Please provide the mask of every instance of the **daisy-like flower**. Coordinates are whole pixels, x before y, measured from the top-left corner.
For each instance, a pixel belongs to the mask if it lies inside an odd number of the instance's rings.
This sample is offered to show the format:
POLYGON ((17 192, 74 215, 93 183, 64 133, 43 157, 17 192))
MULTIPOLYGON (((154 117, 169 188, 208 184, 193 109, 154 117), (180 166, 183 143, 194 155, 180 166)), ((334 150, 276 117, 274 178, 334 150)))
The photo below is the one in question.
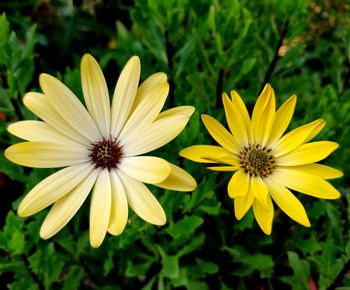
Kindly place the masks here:
POLYGON ((202 120, 212 137, 222 146, 200 145, 191 146, 181 151, 180 155, 193 161, 207 163, 222 163, 226 166, 211 166, 207 168, 216 171, 230 171, 234 173, 228 184, 228 194, 234 201, 234 208, 235 216, 239 221, 252 206, 254 215, 262 231, 267 234, 271 233, 274 210, 272 199, 290 218, 309 228, 310 224, 303 205, 289 189, 322 199, 335 199, 340 197, 340 193, 326 180, 341 177, 343 173, 325 165, 315 163, 325 158, 338 147, 338 143, 327 141, 308 142, 320 132, 325 125, 324 121, 320 119, 295 129, 283 136, 292 118, 296 102, 296 96, 291 97, 275 112, 275 96, 273 90, 268 83, 256 102, 251 119, 242 98, 235 91, 231 91, 231 99, 223 93, 223 101, 226 118, 231 133, 224 128, 218 121, 208 115, 202 115, 202 120))
POLYGON ((157 225, 165 224, 166 218, 163 208, 144 183, 153 184, 162 188, 180 191, 192 191, 196 186, 195 180, 185 171, 161 158, 141 155, 161 147, 176 137, 184 128, 195 108, 189 106, 181 106, 161 112, 169 90, 166 74, 157 73, 149 77, 138 87, 140 75, 140 59, 135 56, 130 59, 123 69, 116 85, 111 106, 107 86, 102 72, 96 60, 88 53, 82 57, 81 66, 81 75, 84 98, 87 109, 65 85, 55 78, 47 74, 40 74, 40 83, 43 93, 28 92, 24 98, 24 103, 27 108, 39 117, 43 121, 20 121, 9 126, 8 131, 14 135, 28 141, 16 144, 6 149, 5 156, 11 161, 24 166, 39 168, 48 168, 65 167, 38 183, 25 197, 18 207, 18 214, 24 217, 32 215, 53 204, 40 229, 40 236, 46 240, 63 228, 76 213, 92 190, 90 206, 90 242, 93 247, 97 247, 102 243, 107 231, 114 236, 122 233, 128 220, 128 204, 135 213, 147 222, 157 225))

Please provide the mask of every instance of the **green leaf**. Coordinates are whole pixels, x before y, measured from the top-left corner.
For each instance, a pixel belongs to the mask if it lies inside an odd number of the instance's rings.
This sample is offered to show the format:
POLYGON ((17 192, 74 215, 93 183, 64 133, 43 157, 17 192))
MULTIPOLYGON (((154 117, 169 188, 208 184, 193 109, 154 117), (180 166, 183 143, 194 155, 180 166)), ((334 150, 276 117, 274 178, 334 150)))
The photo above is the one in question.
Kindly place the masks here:
POLYGON ((198 227, 203 223, 203 219, 201 217, 194 215, 190 216, 186 216, 181 220, 175 223, 172 223, 167 230, 168 233, 175 239, 176 239, 183 235, 189 235, 193 234, 198 227))
POLYGON ((74 265, 72 265, 69 269, 67 274, 65 275, 64 280, 64 285, 62 289, 63 290, 79 289, 80 283, 81 285, 81 280, 83 279, 85 275, 84 271, 81 267, 74 265))

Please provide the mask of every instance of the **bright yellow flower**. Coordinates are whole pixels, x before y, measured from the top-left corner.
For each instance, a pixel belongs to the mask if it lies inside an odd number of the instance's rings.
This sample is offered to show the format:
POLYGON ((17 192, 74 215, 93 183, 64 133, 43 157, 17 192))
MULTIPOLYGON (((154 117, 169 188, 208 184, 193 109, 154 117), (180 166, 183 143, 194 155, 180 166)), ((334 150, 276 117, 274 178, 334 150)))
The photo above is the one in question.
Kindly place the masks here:
POLYGON ((235 91, 231 91, 231 99, 223 93, 223 101, 227 122, 231 133, 226 130, 218 121, 207 115, 202 115, 202 119, 211 136, 222 146, 200 145, 191 146, 181 151, 180 155, 193 161, 207 163, 223 163, 227 166, 211 166, 207 168, 216 171, 233 171, 234 173, 228 185, 228 194, 234 201, 234 210, 236 218, 240 221, 252 205, 255 218, 266 235, 271 233, 274 210, 272 199, 290 218, 309 228, 310 224, 304 207, 289 189, 322 199, 335 199, 340 197, 340 193, 330 184, 324 180, 341 177, 343 173, 325 165, 315 163, 325 158, 338 147, 337 143, 326 141, 320 141, 307 143, 319 133, 325 125, 324 121, 320 119, 297 128, 282 136, 289 124, 293 114, 296 102, 296 96, 290 97, 275 113, 275 96, 273 90, 268 83, 256 102, 251 118, 240 96, 235 91))
POLYGON ((192 191, 196 186, 195 180, 185 171, 161 158, 149 156, 138 156, 156 149, 171 141, 183 130, 194 110, 191 106, 176 107, 160 113, 169 91, 166 74, 158 73, 151 76, 139 87, 140 69, 140 59, 135 56, 130 59, 123 69, 116 85, 111 107, 107 86, 99 65, 91 55, 85 54, 82 59, 81 66, 82 88, 87 109, 65 85, 55 78, 46 74, 40 75, 40 83, 43 93, 27 93, 24 98, 25 106, 44 121, 20 121, 9 126, 8 131, 17 136, 28 141, 11 146, 5 152, 5 156, 11 161, 21 165, 39 168, 65 167, 45 179, 33 188, 24 198, 18 208, 18 214, 23 217, 32 215, 52 204, 51 209, 41 227, 40 236, 46 240, 63 228, 76 213, 92 190, 90 209, 90 242, 93 247, 97 247, 102 243, 107 231, 114 236, 123 233, 128 217, 128 205, 143 219, 151 224, 162 225, 166 223, 166 217, 163 209, 144 183, 149 183, 163 188, 181 191, 192 191))

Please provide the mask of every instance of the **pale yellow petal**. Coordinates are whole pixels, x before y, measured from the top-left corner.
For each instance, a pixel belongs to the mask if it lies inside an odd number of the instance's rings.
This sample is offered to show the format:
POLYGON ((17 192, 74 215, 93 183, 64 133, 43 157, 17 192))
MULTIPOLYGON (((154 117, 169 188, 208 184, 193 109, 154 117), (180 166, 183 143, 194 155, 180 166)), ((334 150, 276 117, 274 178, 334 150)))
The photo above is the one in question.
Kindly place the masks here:
POLYGON ((270 235, 272 230, 272 225, 274 213, 274 209, 272 201, 270 197, 271 196, 268 196, 267 201, 267 208, 262 205, 261 204, 257 199, 253 203, 253 212, 258 224, 262 230, 266 235, 270 235))
POLYGON ((308 143, 300 146, 291 152, 276 159, 276 165, 285 166, 292 166, 301 165, 305 164, 312 163, 322 160, 327 157, 335 150, 340 146, 337 143, 328 141, 319 141, 317 142, 308 143))
POLYGON ((153 74, 146 79, 139 87, 137 90, 136 95, 131 111, 132 112, 134 111, 136 107, 138 107, 141 102, 148 94, 152 92, 161 85, 167 83, 167 76, 166 74, 162 72, 158 72, 158 73, 153 74))
POLYGON ((86 164, 81 164, 67 167, 49 176, 36 185, 24 198, 21 202, 18 208, 18 215, 24 217, 32 215, 36 213, 45 208, 64 196, 66 194, 73 189, 93 170, 93 166, 88 163, 84 163, 86 164))
POLYGON ((108 170, 106 169, 100 171, 93 189, 91 200, 90 211, 90 243, 92 247, 96 248, 100 246, 104 239, 106 234, 109 223, 111 211, 112 194, 111 189, 111 183, 108 170))
POLYGON ((171 171, 168 177, 160 183, 153 184, 155 185, 162 188, 178 191, 182 191, 186 192, 196 190, 194 189, 198 186, 195 180, 191 175, 181 168, 171 163, 169 163, 170 167, 171 167, 171 171))
POLYGON ((236 197, 234 200, 234 209, 235 215, 237 220, 241 220, 243 217, 245 215, 252 205, 254 200, 254 196, 250 190, 249 190, 248 194, 242 197, 236 197))
POLYGON ((265 178, 264 181, 267 187, 272 198, 275 202, 281 209, 283 211, 292 219, 301 224, 307 227, 310 227, 310 223, 305 210, 301 203, 286 187, 282 185, 276 180, 272 177, 265 178))
POLYGON ((282 136, 289 125, 293 115, 297 99, 297 98, 294 94, 293 96, 283 103, 283 104, 277 111, 275 115, 275 118, 273 126, 271 132, 270 137, 266 145, 267 146, 273 146, 278 139, 282 136))
POLYGON ((146 128, 142 130, 136 130, 137 134, 129 139, 128 136, 120 141, 123 147, 125 156, 127 157, 129 156, 140 155, 154 150, 166 144, 172 140, 181 133, 184 128, 188 122, 189 117, 185 115, 174 115, 176 116, 166 117, 161 119, 154 122, 146 128))
POLYGON ((280 139, 275 144, 272 148, 272 155, 275 157, 279 157, 284 155, 290 152, 295 149, 302 144, 306 142, 307 138, 318 128, 324 124, 323 120, 320 119, 299 127, 291 131, 285 135, 280 139))
POLYGON ((121 171, 119 171, 118 174, 123 184, 127 197, 128 203, 137 215, 147 222, 156 225, 164 225, 166 222, 166 216, 164 211, 162 207, 157 200, 149 190, 143 183, 132 178, 125 174, 121 171))
POLYGON ((301 192, 305 194, 319 198, 326 199, 336 199, 340 197, 340 193, 329 183, 323 179, 315 175, 304 172, 299 171, 292 168, 284 167, 285 168, 278 167, 273 174, 273 178, 285 186, 296 191, 301 192))
POLYGON ((41 87, 44 93, 48 98, 49 102, 62 117, 65 120, 77 131, 91 141, 95 141, 100 139, 101 135, 99 132, 95 123, 86 109, 76 96, 62 83, 57 79, 47 74, 41 74, 39 79, 41 87))
POLYGON ((29 120, 24 121, 20 121, 9 125, 8 130, 10 133, 20 138, 24 139, 28 141, 38 141, 59 143, 69 147, 81 147, 81 145, 65 135, 50 126, 46 123, 41 121, 29 120))
POLYGON ((59 131, 64 135, 82 144, 87 145, 91 143, 91 141, 79 132, 72 127, 55 109, 48 100, 48 97, 43 94, 39 93, 30 92, 25 95, 23 101, 24 105, 31 111, 40 118, 53 128, 59 131))
POLYGON ((248 144, 249 139, 248 136, 249 136, 248 132, 249 128, 246 127, 245 121, 242 116, 241 112, 234 106, 228 96, 224 93, 223 96, 223 101, 226 119, 229 127, 235 139, 240 145, 242 147, 248 144))
POLYGON ((218 171, 227 172, 236 171, 241 169, 241 167, 235 166, 210 166, 205 168, 213 171, 218 171))
POLYGON ((183 157, 196 162, 209 163, 217 163, 213 161, 211 161, 206 158, 217 158, 217 159, 226 157, 232 155, 227 149, 218 146, 208 145, 194 145, 181 150, 178 154, 183 157))
POLYGON ((112 201, 110 218, 108 228, 108 232, 113 235, 119 235, 123 232, 128 220, 128 205, 126 196, 124 188, 116 171, 112 170, 110 173, 111 186, 112 192, 112 201))
POLYGON ((13 145, 6 149, 4 153, 5 157, 15 163, 20 165, 37 168, 49 168, 62 167, 81 163, 85 162, 89 162, 88 151, 86 148, 78 146, 73 147, 72 145, 66 147, 61 144, 57 144, 48 142, 41 142, 24 142, 13 145))
POLYGON ((50 210, 43 223, 40 230, 40 238, 47 239, 51 237, 61 230, 72 218, 74 216, 88 196, 96 180, 98 172, 97 170, 94 170, 71 191, 56 201, 50 210))
POLYGON ((166 117, 177 115, 187 115, 189 118, 194 113, 195 109, 193 106, 179 106, 169 109, 168 109, 162 112, 157 116, 156 120, 159 120, 166 117))
POLYGON ((114 138, 118 136, 128 117, 133 104, 138 86, 140 75, 140 61, 137 56, 133 56, 127 63, 124 67, 120 75, 116 85, 113 97, 111 111, 111 134, 114 138))
POLYGON ((169 91, 169 83, 164 83, 153 89, 155 90, 149 92, 147 96, 144 96, 141 102, 135 109, 131 115, 128 119, 118 138, 121 139, 128 135, 133 134, 133 131, 140 130, 148 126, 153 122, 160 112, 164 104, 169 91))
POLYGON ((292 169, 302 172, 305 172, 320 177, 318 178, 327 179, 331 179, 338 178, 343 176, 342 172, 334 168, 321 164, 305 164, 307 165, 293 166, 292 169))
POLYGON ((238 153, 240 148, 239 144, 235 140, 233 136, 227 131, 225 127, 220 124, 217 120, 208 115, 203 114, 201 117, 204 124, 210 134, 215 140, 217 142, 226 149, 235 153, 238 153))
POLYGON ((268 191, 264 182, 260 176, 252 176, 250 179, 250 189, 256 200, 257 200, 267 211, 269 207, 268 200, 269 198, 268 191))
POLYGON ((258 98, 254 107, 252 115, 251 127, 252 129, 252 136, 253 140, 256 144, 260 144, 261 146, 265 146, 270 136, 275 117, 275 97, 274 92, 270 85, 266 84, 262 92, 258 98))
POLYGON ((250 185, 250 178, 249 174, 245 173, 244 170, 240 170, 236 172, 235 172, 231 178, 228 184, 228 193, 230 197, 230 198, 234 198, 246 196, 248 194, 250 185))
POLYGON ((81 77, 83 93, 86 106, 91 116, 99 128, 100 132, 103 137, 109 137, 110 129, 110 106, 109 95, 107 85, 104 76, 100 67, 96 60, 89 54, 85 54, 82 59, 81 64, 81 77))
POLYGON ((127 157, 122 159, 118 169, 122 170, 126 174, 139 181, 147 183, 159 183, 165 180, 169 175, 171 171, 171 167, 167 161, 161 158, 149 156, 136 156, 132 157, 127 157))

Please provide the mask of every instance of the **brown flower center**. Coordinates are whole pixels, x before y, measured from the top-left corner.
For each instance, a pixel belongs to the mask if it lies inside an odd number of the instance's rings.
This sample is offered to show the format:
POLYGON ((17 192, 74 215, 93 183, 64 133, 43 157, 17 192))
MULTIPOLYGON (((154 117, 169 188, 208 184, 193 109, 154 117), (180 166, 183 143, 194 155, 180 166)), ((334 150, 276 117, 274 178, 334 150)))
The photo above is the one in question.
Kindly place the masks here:
POLYGON ((94 164, 95 168, 101 168, 105 169, 106 168, 109 170, 118 168, 118 166, 123 155, 122 147, 118 144, 120 143, 114 139, 107 139, 103 138, 102 140, 91 144, 90 152, 89 156, 91 159, 91 163, 94 164))
POLYGON ((272 173, 275 168, 275 161, 274 157, 270 154, 271 150, 264 147, 262 147, 258 144, 250 145, 250 144, 242 148, 239 154, 240 163, 245 172, 251 175, 265 177, 272 173))

